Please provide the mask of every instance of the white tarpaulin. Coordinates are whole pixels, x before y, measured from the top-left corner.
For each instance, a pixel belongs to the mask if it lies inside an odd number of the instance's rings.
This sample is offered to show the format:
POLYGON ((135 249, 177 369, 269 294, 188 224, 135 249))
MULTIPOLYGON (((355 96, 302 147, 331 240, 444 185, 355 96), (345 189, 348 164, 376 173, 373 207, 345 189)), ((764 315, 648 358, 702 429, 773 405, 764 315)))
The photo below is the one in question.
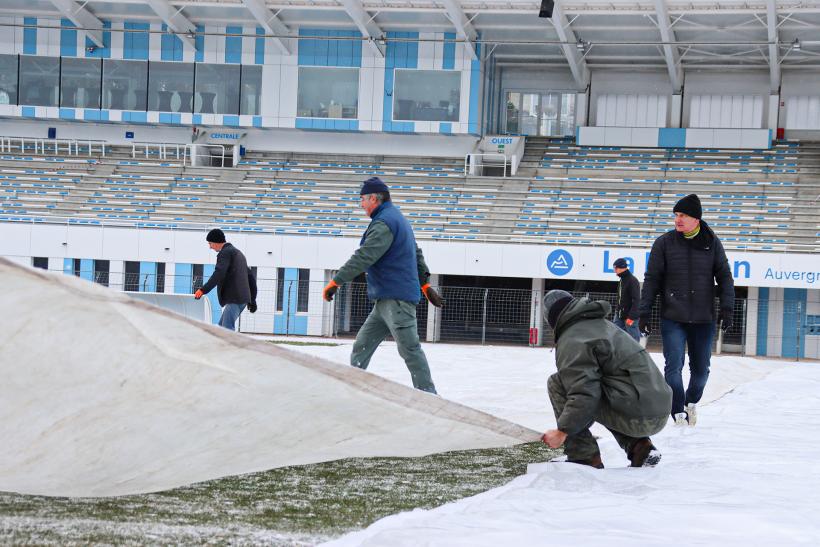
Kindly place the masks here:
POLYGON ((0 490, 59 496, 106 496, 153 492, 225 476, 349 457, 418 456, 444 451, 505 446, 539 439, 540 433, 349 366, 335 364, 185 318, 80 279, 19 266, 0 257, 1 305, 0 327, 0 490))

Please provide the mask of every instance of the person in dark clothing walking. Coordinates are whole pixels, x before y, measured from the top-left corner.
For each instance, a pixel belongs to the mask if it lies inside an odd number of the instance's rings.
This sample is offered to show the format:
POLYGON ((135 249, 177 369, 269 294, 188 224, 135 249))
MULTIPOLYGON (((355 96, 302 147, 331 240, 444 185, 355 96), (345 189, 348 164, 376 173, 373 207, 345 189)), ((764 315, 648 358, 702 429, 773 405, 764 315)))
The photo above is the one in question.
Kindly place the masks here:
POLYGON ((697 195, 691 194, 679 200, 674 206, 675 228, 657 238, 652 247, 645 276, 640 305, 640 328, 647 336, 651 331, 649 318, 656 296, 661 294, 661 331, 665 364, 665 377, 673 392, 671 413, 676 425, 695 426, 697 419, 697 404, 701 399, 709 374, 712 344, 716 323, 714 311, 715 281, 720 303, 720 323, 724 331, 731 327, 734 302, 734 283, 724 248, 712 229, 702 219, 702 205, 697 195), (684 354, 688 347, 690 378, 688 388, 684 391, 682 377, 684 354))
POLYGON ((392 335, 411 375, 414 388, 436 394, 426 357, 420 345, 416 316, 416 307, 422 293, 434 306, 441 307, 444 302, 427 281, 430 275, 421 251, 416 244, 411 225, 392 203, 387 185, 378 178, 374 177, 364 181, 360 191, 361 207, 372 219, 360 242, 360 247, 342 267, 324 289, 323 296, 326 301, 331 301, 338 288, 366 271, 368 298, 374 302, 374 307, 357 334, 351 356, 351 365, 366 370, 376 349, 388 334, 392 335))
POLYGON ((217 286, 217 291, 219 303, 223 308, 219 325, 230 330, 235 330, 235 322, 246 306, 251 313, 255 313, 257 309, 256 301, 257 291, 256 279, 248 266, 244 254, 231 244, 226 242, 225 234, 219 229, 213 229, 207 234, 206 239, 210 248, 218 253, 214 272, 203 286, 195 292, 194 296, 197 300, 217 286))
POLYGON ((618 258, 613 265, 615 273, 620 279, 618 289, 618 300, 615 315, 613 322, 620 328, 629 334, 635 341, 640 341, 639 318, 640 289, 638 279, 630 272, 626 259, 622 258, 618 258))
POLYGON ((644 348, 606 318, 610 311, 610 304, 604 301, 591 301, 586 298, 575 299, 566 291, 551 289, 544 298, 544 307, 550 327, 554 330, 557 372, 548 379, 548 389, 557 422, 557 428, 544 433, 542 440, 552 448, 564 447, 568 462, 603 468, 598 444, 588 428, 596 421, 608 429, 625 452, 632 467, 649 467, 658 464, 661 456, 649 437, 661 431, 667 423, 672 394, 659 370, 644 348))

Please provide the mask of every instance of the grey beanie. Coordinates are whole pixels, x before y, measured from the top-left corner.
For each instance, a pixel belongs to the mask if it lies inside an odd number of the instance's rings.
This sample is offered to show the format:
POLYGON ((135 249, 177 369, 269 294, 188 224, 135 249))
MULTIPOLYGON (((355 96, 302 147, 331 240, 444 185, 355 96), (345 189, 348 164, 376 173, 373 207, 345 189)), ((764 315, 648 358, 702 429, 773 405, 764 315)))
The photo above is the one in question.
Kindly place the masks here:
POLYGON ((543 302, 544 306, 544 314, 551 328, 554 328, 559 314, 573 298, 569 292, 559 289, 555 289, 549 291, 544 298, 543 302))

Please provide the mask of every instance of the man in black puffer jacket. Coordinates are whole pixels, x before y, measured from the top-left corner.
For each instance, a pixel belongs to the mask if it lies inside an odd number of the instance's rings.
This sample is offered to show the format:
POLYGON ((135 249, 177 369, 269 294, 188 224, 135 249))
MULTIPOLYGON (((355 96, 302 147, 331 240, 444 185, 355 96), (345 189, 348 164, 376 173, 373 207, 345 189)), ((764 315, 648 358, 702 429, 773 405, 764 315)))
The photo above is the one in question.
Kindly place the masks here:
POLYGON ((695 425, 697 419, 696 405, 700 400, 709 375, 712 342, 715 330, 714 304, 716 280, 720 302, 720 320, 724 331, 731 327, 734 302, 734 283, 725 252, 721 242, 708 225, 702 221, 702 208, 698 195, 690 194, 677 202, 673 209, 675 216, 675 228, 659 237, 653 244, 646 271, 640 306, 640 328, 647 336, 651 331, 649 321, 656 295, 661 294, 661 330, 665 363, 665 378, 673 392, 671 413, 676 425, 695 425), (689 355, 690 379, 688 387, 684 393, 681 375, 687 346, 689 355))
POLYGON ((640 341, 639 322, 639 313, 640 291, 639 283, 637 279, 628 268, 628 264, 625 258, 618 258, 613 265, 615 273, 620 279, 618 289, 618 298, 617 305, 613 320, 614 323, 637 341, 640 341))

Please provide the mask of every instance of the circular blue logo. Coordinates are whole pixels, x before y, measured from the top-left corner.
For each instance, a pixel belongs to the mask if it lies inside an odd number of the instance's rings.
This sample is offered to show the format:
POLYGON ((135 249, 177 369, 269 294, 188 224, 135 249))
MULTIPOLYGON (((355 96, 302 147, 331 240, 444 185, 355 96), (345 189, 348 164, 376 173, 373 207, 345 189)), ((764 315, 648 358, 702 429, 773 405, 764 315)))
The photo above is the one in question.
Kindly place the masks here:
POLYGON ((573 260, 570 253, 562 249, 556 249, 549 254, 547 258, 547 265, 548 269, 553 275, 562 276, 570 272, 573 266, 573 260))

